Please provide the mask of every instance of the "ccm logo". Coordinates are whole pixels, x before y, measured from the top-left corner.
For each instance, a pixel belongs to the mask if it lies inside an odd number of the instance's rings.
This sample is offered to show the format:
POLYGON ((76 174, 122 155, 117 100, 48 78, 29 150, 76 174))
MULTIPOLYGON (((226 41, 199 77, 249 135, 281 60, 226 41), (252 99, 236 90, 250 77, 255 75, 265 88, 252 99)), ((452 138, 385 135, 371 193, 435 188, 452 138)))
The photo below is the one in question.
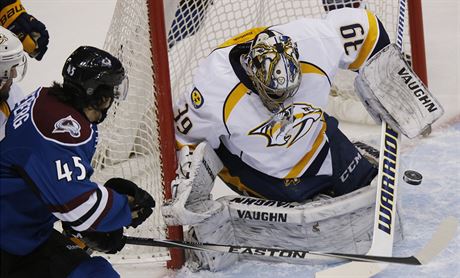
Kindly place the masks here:
POLYGON ((341 182, 345 182, 348 178, 349 176, 354 170, 358 164, 361 159, 362 159, 362 155, 358 152, 358 154, 357 155, 349 165, 347 168, 340 177, 341 182))

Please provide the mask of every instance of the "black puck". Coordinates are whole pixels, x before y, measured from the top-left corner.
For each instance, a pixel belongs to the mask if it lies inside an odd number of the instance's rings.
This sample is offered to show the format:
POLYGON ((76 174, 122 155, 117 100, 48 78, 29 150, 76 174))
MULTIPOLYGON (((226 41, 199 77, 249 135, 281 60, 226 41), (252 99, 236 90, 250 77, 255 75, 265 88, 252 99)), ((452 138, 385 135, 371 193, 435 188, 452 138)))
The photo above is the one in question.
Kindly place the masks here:
POLYGON ((417 185, 421 184, 423 177, 419 172, 412 170, 407 170, 404 172, 403 179, 404 181, 409 184, 413 185, 417 185))

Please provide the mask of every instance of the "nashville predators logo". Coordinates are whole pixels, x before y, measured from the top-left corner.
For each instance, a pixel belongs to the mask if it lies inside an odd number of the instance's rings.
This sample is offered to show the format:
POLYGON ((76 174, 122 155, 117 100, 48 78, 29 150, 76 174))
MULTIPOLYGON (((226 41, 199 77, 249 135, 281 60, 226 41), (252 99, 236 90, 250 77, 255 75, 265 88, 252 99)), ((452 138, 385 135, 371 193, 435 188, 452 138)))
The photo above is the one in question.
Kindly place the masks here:
POLYGON ((322 118, 322 110, 311 105, 303 103, 294 103, 281 111, 280 111, 269 120, 249 132, 249 135, 260 135, 265 136, 268 140, 267 147, 276 146, 285 146, 290 147, 301 138, 309 132, 314 123, 322 118))
POLYGON ((204 101, 202 94, 198 91, 195 87, 191 94, 191 99, 192 103, 195 108, 196 109, 200 108, 203 105, 204 101))
POLYGON ((70 115, 66 117, 59 120, 55 123, 53 132, 51 133, 69 133, 72 137, 76 138, 80 137, 80 133, 81 127, 79 123, 70 115))

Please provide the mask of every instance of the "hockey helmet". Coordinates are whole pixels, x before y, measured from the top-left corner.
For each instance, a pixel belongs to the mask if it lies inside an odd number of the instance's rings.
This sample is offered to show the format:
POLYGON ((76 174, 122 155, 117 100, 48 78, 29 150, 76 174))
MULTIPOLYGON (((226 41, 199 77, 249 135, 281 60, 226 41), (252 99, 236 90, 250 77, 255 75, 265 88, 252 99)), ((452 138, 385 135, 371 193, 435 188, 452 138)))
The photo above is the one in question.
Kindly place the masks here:
POLYGON ((295 95, 301 83, 301 72, 297 44, 289 37, 275 31, 267 30, 260 33, 254 38, 247 56, 243 56, 242 64, 253 83, 258 94, 265 106, 272 112, 277 112, 285 101, 295 95))
POLYGON ((122 100, 126 98, 128 87, 128 79, 124 69, 120 61, 115 57, 106 51, 90 46, 82 46, 77 49, 67 58, 62 71, 64 87, 70 87, 77 91, 83 98, 88 100, 88 103, 94 103, 100 100, 104 97, 108 97, 113 99, 122 100))
POLYGON ((13 82, 17 82, 22 80, 26 72, 27 68, 27 59, 25 53, 24 55, 23 46, 20 40, 10 31, 0 26, 0 89, 10 78, 13 82))

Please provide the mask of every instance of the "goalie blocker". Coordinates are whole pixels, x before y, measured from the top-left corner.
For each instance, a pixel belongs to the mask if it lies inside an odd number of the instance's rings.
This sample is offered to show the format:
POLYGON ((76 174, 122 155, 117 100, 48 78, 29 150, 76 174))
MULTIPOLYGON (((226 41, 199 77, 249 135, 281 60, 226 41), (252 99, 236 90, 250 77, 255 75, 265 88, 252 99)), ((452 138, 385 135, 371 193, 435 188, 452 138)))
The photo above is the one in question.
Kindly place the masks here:
MULTIPOLYGON (((178 177, 172 184, 176 197, 161 208, 167 225, 191 225, 186 235, 185 241, 236 245, 245 246, 277 247, 295 249, 320 250, 358 254, 365 254, 371 246, 376 191, 375 180, 371 185, 335 198, 321 196, 304 203, 285 202, 241 196, 225 196, 213 201, 210 195, 214 180, 222 165, 214 151, 205 143, 200 143, 191 155, 187 147, 181 150, 178 177)), ((311 260, 293 259, 288 256, 272 257, 253 256, 249 253, 242 252, 238 254, 204 252, 187 250, 187 264, 192 269, 208 269, 212 271, 218 271, 241 259, 252 259, 305 264, 338 262, 338 260, 319 257, 311 260)), ((397 216, 395 239, 401 239, 402 231, 399 225, 399 216, 397 216)), ((364 156, 368 152, 360 148, 364 156)))
POLYGON ((425 132, 430 126, 433 123, 443 115, 444 111, 441 105, 414 72, 409 65, 404 59, 403 55, 395 44, 390 44, 384 48, 366 62, 365 66, 361 68, 359 74, 355 80, 355 87, 358 95, 364 105, 375 121, 379 123, 383 120, 388 123, 394 128, 409 138, 413 138, 425 132))

